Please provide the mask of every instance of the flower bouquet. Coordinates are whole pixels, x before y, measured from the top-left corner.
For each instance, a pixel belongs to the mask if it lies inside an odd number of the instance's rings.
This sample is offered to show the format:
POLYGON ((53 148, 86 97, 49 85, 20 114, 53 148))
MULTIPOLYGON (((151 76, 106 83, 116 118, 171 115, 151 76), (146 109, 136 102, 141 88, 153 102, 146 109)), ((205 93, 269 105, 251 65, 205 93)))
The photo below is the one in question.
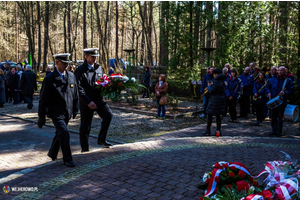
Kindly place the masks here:
POLYGON ((100 89, 102 94, 102 96, 106 96, 114 101, 118 101, 122 99, 121 91, 127 89, 129 89, 136 92, 140 89, 138 88, 144 88, 144 86, 136 82, 135 78, 131 78, 131 81, 127 76, 123 76, 122 74, 111 74, 111 76, 109 76, 105 75, 98 80, 96 82, 96 89, 100 89))
POLYGON ((197 187, 200 189, 206 190, 203 198, 202 196, 199 200, 206 199, 235 200, 239 200, 246 196, 250 195, 255 193, 263 195, 267 200, 271 195, 270 191, 264 191, 259 185, 257 181, 253 177, 250 172, 242 163, 236 162, 230 163, 222 161, 217 163, 213 165, 213 172, 205 173, 203 177, 203 183, 197 187))
POLYGON ((283 200, 300 199, 299 185, 300 177, 300 165, 297 165, 297 160, 292 160, 289 155, 283 152, 286 156, 287 162, 279 161, 267 162, 265 169, 258 176, 254 177, 246 167, 241 163, 237 162, 231 163, 223 162, 219 162, 213 165, 213 171, 204 174, 202 184, 197 187, 200 189, 206 190, 204 196, 200 198, 200 200, 204 199, 235 200, 283 200), (263 174, 269 174, 260 186, 254 178, 260 177, 263 174))

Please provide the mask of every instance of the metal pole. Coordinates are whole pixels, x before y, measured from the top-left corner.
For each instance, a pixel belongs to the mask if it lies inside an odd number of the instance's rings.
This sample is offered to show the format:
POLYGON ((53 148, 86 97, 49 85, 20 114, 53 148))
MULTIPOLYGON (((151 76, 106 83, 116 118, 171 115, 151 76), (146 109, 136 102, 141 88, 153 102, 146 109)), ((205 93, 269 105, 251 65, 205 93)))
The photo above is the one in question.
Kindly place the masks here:
POLYGON ((129 54, 129 82, 131 79, 131 60, 130 51, 129 54))
POLYGON ((207 51, 207 67, 210 67, 210 51, 207 51))

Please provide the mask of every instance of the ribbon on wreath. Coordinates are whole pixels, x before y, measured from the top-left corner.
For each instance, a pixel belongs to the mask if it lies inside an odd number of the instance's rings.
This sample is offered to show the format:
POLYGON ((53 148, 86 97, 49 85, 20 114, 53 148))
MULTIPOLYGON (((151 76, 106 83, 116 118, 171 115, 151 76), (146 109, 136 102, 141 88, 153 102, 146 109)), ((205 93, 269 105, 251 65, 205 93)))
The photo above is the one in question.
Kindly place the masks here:
POLYGON ((266 185, 265 189, 267 189, 271 187, 274 187, 279 200, 288 200, 292 199, 291 195, 298 193, 299 189, 299 184, 297 178, 298 177, 300 177, 300 170, 299 170, 293 175, 294 177, 287 178, 286 173, 280 171, 281 169, 279 168, 282 168, 287 165, 291 166, 292 164, 291 162, 275 161, 271 162, 267 162, 265 169, 257 176, 255 178, 259 177, 263 174, 268 173, 268 175, 264 182, 266 185))
POLYGON ((114 78, 118 78, 122 79, 123 75, 119 73, 115 74, 111 74, 111 77, 114 78))
POLYGON ((210 179, 208 184, 208 188, 204 196, 206 197, 214 193, 216 189, 217 185, 216 178, 219 177, 219 176, 221 172, 226 170, 229 167, 235 167, 240 170, 243 171, 249 175, 252 176, 250 171, 248 170, 246 166, 241 163, 237 162, 230 163, 226 162, 219 162, 215 164, 214 163, 213 168, 214 168, 210 179))
POLYGON ((261 195, 253 194, 248 195, 246 198, 244 197, 239 200, 264 200, 264 197, 261 195))
POLYGON ((110 82, 109 77, 105 74, 104 73, 103 77, 100 78, 100 79, 96 81, 96 85, 100 85, 104 86, 108 84, 110 82))
POLYGON ((239 200, 262 200, 266 199, 270 200, 272 196, 271 192, 269 190, 265 190, 259 193, 253 194, 248 195, 246 198, 244 197, 239 200))

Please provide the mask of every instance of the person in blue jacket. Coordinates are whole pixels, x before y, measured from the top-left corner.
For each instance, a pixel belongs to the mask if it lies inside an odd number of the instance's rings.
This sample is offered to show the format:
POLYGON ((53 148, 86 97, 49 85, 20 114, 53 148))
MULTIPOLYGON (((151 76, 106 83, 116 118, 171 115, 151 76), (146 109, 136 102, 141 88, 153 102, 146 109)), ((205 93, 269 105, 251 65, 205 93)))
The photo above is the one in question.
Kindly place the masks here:
POLYGON ((230 118, 229 122, 236 122, 237 113, 236 110, 237 97, 239 96, 241 80, 238 77, 237 79, 238 72, 234 69, 231 70, 231 75, 229 79, 228 83, 226 86, 225 92, 227 101, 227 104, 229 107, 230 118))
POLYGON ((114 69, 112 67, 108 68, 110 69, 109 72, 109 76, 114 73, 114 69))
POLYGON ((247 66, 244 70, 244 74, 240 75, 241 83, 240 103, 240 117, 245 117, 243 118, 248 119, 248 114, 250 111, 250 98, 252 91, 253 78, 250 74, 250 68, 248 67, 247 66))
POLYGON ((295 76, 290 72, 289 67, 285 66, 285 69, 287 78, 290 78, 293 82, 294 84, 295 82, 295 76))
MULTIPOLYGON (((214 79, 213 74, 214 67, 209 67, 209 71, 205 76, 203 80, 202 86, 201 84, 200 94, 203 94, 205 89, 206 88, 208 87, 208 83, 211 83, 213 80, 214 79)), ((207 94, 203 96, 203 114, 199 117, 203 117, 207 118, 207 114, 206 111, 209 101, 210 96, 208 92, 207 94)))
MULTIPOLYGON (((224 67, 222 71, 225 76, 225 77, 224 81, 228 82, 231 76, 232 75, 228 72, 228 68, 225 67, 225 69, 224 67)), ((225 82, 225 84, 226 84, 226 83, 225 82)))
MULTIPOLYGON (((267 81, 268 80, 277 76, 277 67, 273 66, 272 66, 270 70, 270 72, 266 77, 267 81)), ((267 106, 265 106, 264 111, 264 115, 266 118, 267 114, 267 110, 268 110, 267 106)), ((270 108, 269 113, 269 119, 273 118, 272 117, 272 111, 270 108)))
POLYGON ((264 107, 268 99, 267 95, 271 92, 270 91, 266 86, 267 86, 267 81, 265 78, 265 73, 260 71, 258 79, 254 82, 253 89, 253 98, 252 103, 256 105, 256 111, 257 121, 256 125, 260 126, 264 118, 264 107))
POLYGON ((231 64, 227 63, 223 66, 226 67, 228 69, 228 73, 231 74, 231 70, 230 65, 231 64))
POLYGON ((277 68, 274 66, 272 66, 269 73, 266 77, 267 80, 272 78, 276 76, 277 74, 277 68))
POLYGON ((282 133, 283 123, 284 112, 287 105, 287 100, 294 90, 294 85, 292 80, 288 78, 287 77, 285 73, 285 68, 286 67, 283 66, 279 67, 277 76, 269 80, 267 86, 271 93, 267 95, 272 98, 272 99, 278 96, 282 96, 283 99, 283 103, 279 106, 273 109, 272 110, 272 118, 271 122, 272 130, 270 134, 268 135, 274 136, 281 137, 282 133))

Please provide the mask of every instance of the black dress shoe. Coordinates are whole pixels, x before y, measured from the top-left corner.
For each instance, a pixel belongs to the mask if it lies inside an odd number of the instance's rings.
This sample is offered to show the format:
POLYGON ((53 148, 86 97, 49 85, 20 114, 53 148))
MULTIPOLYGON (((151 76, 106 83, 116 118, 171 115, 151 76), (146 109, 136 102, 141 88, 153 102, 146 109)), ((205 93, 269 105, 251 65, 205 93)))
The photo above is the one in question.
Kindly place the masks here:
POLYGON ((65 165, 69 167, 75 167, 75 163, 72 161, 68 162, 64 162, 65 165))
POLYGON ((271 136, 274 136, 278 134, 274 131, 272 131, 268 134, 271 136))
POLYGON ((112 144, 106 141, 98 141, 98 143, 97 141, 98 145, 104 145, 106 147, 114 146, 112 144))
POLYGON ((88 150, 82 150, 81 153, 88 152, 90 151, 88 150))
POLYGON ((47 154, 52 160, 53 161, 57 159, 57 157, 52 157, 48 151, 48 154, 47 154))

